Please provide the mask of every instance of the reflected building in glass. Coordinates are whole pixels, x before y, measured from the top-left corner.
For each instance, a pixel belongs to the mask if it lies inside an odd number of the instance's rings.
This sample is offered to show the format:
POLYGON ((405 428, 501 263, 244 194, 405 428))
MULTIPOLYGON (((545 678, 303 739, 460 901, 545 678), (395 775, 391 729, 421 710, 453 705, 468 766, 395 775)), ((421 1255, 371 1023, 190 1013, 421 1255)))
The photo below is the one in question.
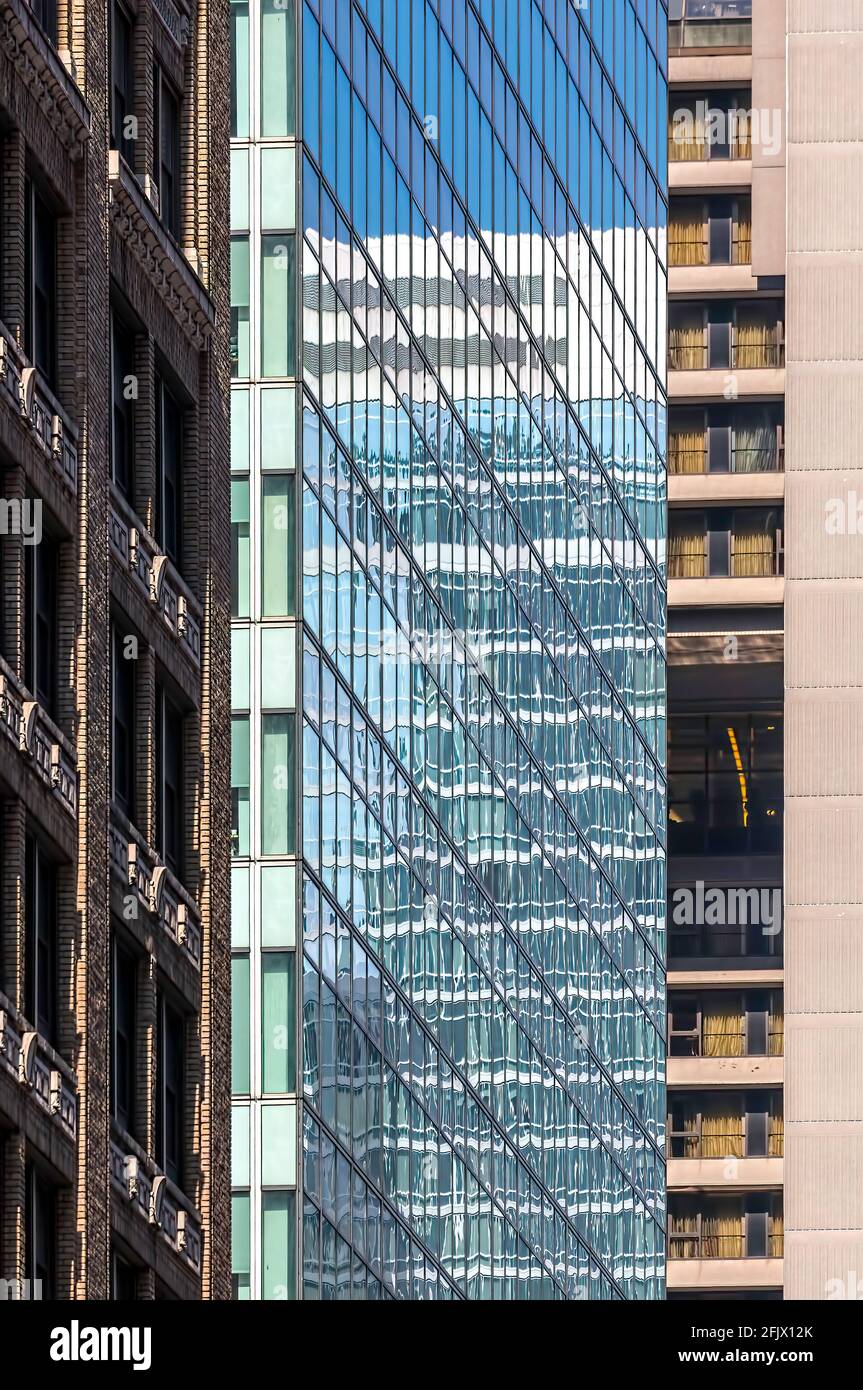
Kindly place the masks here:
POLYGON ((235 1289, 248 1297, 541 1299, 658 1298, 664 1294, 664 479, 666 6, 653 0, 608 4, 531 0, 297 0, 297 106, 290 183, 268 167, 283 137, 265 135, 268 6, 235 6, 235 72, 250 73, 248 139, 235 132, 235 653, 235 1289))

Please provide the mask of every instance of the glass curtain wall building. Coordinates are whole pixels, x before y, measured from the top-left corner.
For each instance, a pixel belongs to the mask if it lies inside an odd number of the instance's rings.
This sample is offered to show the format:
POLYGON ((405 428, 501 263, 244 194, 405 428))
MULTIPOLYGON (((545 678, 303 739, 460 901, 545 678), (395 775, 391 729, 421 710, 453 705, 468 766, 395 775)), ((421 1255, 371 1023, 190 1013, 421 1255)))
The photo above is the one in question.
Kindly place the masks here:
POLYGON ((234 6, 235 666, 235 1286, 240 1296, 324 1298, 659 1298, 664 1292, 664 476, 666 7, 651 0, 600 5, 563 0, 301 0, 262 4, 234 6))

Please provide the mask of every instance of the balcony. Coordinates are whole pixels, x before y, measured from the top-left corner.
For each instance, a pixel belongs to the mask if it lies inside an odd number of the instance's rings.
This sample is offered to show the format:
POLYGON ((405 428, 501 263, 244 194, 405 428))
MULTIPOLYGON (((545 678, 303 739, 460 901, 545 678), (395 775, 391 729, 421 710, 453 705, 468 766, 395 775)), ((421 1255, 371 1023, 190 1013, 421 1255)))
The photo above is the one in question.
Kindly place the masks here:
POLYGON ((784 468, 784 413, 780 405, 741 404, 732 406, 692 407, 672 407, 669 420, 668 461, 669 477, 713 475, 749 475, 782 472, 784 468))
POLYGON ((110 500, 109 527, 110 544, 125 570, 129 573, 142 598, 159 613, 171 637, 185 652, 196 667, 200 667, 201 649, 201 612, 198 603, 173 566, 118 490, 112 487, 110 500))
POLYGON ((735 1181, 746 1185, 747 1175, 751 1185, 781 1186, 781 1164, 784 1154, 784 1127, 782 1092, 748 1094, 710 1091, 691 1095, 676 1093, 670 1100, 666 1134, 670 1185, 707 1186, 735 1181))
POLYGON ((729 990, 689 994, 674 990, 669 997, 667 1083, 669 1087, 696 1090, 712 1087, 750 1088, 764 1086, 781 1087, 783 1079, 784 1025, 781 990, 729 990))
POLYGON ((73 497, 77 492, 78 433, 35 367, 31 365, 4 325, 0 321, 0 399, 32 439, 36 448, 48 466, 73 497))
POLYGON ((677 199, 672 202, 668 230, 668 268, 748 266, 751 262, 751 198, 741 196, 735 198, 677 199))
POLYGON ((77 1137, 77 1081, 73 1072, 48 1043, 33 1029, 5 996, 0 992, 0 1066, 20 1087, 31 1095, 61 1133, 74 1144, 77 1137))
POLYGON ((672 98, 668 133, 669 187, 672 193, 683 193, 749 190, 752 182, 752 132, 748 104, 751 100, 751 92, 737 94, 725 93, 713 103, 708 98, 679 94, 672 98))
MULTIPOLYGON (((723 195, 674 197, 670 206, 668 236, 669 293, 674 297, 685 295, 699 298, 737 296, 757 292, 758 284, 751 271, 751 198, 748 192, 729 192, 723 195)), ((733 171, 741 166, 731 163, 726 166, 733 171)), ((687 167, 680 164, 671 166, 673 170, 687 167)), ((745 184, 745 179, 735 178, 736 183, 745 184)), ((711 163, 711 181, 715 177, 711 163)))
POLYGON ((112 808, 109 836, 109 861, 113 870, 122 881, 126 890, 131 889, 142 910, 155 917, 163 933, 184 956, 199 974, 201 966, 201 929, 199 912, 193 900, 169 869, 161 863, 156 853, 116 809, 112 808))
POLYGON ((677 94, 671 98, 668 134, 668 155, 670 164, 714 163, 726 164, 730 161, 750 161, 752 156, 751 123, 750 119, 751 89, 735 92, 726 92, 712 100, 709 95, 677 94))
POLYGON ((782 513, 780 508, 746 508, 727 513, 722 509, 712 509, 708 512, 672 511, 669 518, 667 573, 669 581, 713 578, 762 579, 781 576, 784 568, 781 521, 782 513))
POLYGON ((115 1130, 110 1143, 110 1172, 113 1189, 128 1203, 136 1217, 163 1240, 171 1251, 197 1276, 201 1273, 202 1249, 202 1219, 200 1214, 171 1181, 131 1138, 115 1130))
POLYGON ((669 51, 705 50, 750 49, 752 42, 752 0, 669 0, 669 51))
POLYGON ((19 682, 6 662, 0 656, 0 728, 23 761, 41 781, 66 814, 74 821, 77 814, 77 771, 75 750, 38 703, 29 698, 26 688, 19 682))
POLYGON ((782 1198, 780 1193, 753 1193, 722 1196, 671 1194, 669 1198, 668 1233, 668 1285, 669 1289, 740 1288, 762 1289, 781 1286, 784 1248, 784 1223, 782 1198))
POLYGON ((667 1285, 669 1290, 746 1289, 755 1291, 781 1287, 783 1279, 784 1227, 782 1193, 755 1192, 721 1195, 671 1193, 668 1199, 668 1246, 667 1285))
MULTIPOLYGON (((732 375, 734 399, 760 399, 783 396, 785 389, 785 342, 781 306, 775 301, 724 305, 671 303, 669 314, 668 396, 673 400, 727 401, 732 375)), ((760 460, 745 461, 745 471, 759 468, 760 460)), ((764 440, 764 450, 775 450, 775 441, 764 440)))

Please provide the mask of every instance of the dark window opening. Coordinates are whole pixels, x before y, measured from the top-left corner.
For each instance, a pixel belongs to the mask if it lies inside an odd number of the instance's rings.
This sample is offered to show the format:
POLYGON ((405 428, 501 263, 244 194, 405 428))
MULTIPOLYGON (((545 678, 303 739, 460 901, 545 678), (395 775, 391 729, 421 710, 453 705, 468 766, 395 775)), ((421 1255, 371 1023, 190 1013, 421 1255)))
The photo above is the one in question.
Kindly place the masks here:
POLYGON ((163 688, 157 690, 156 727, 156 826, 157 848, 165 863, 178 877, 182 877, 182 829, 183 715, 163 688))
POLYGON ((50 41, 56 46, 58 39, 57 12, 57 0, 30 0, 30 5, 33 13, 50 41))
POLYGON ((25 191, 25 305, 24 348, 29 360, 41 373, 52 390, 56 388, 56 274, 57 242, 56 219, 32 181, 27 179, 25 191))
POLYGON ((113 1251, 111 1270, 111 1301, 137 1301, 137 1272, 135 1267, 113 1251))
POLYGON ((25 1278, 30 1280, 31 1297, 39 1296, 44 1300, 56 1299, 56 1193, 32 1164, 28 1164, 26 1176, 25 1215, 25 1278))
POLYGON ((182 1187, 183 1107, 184 1073, 184 1018, 160 992, 158 1003, 157 1031, 156 1148, 156 1161, 170 1179, 182 1187))
POLYGON ((118 1125, 129 1134, 134 1136, 136 1037, 136 962, 132 953, 123 947, 115 937, 113 941, 112 984, 112 1057, 111 1061, 112 1113, 118 1125))
POLYGON ((116 314, 111 315, 111 350, 112 360, 111 399, 112 411, 111 448, 112 478, 127 498, 132 499, 134 480, 134 464, 135 414, 134 402, 135 354, 134 334, 116 314))
POLYGON ((159 206, 161 219, 169 232, 176 237, 179 232, 180 153, 180 127, 179 100, 158 65, 154 65, 153 72, 153 177, 159 192, 159 206))
POLYGON ((25 850, 25 1009, 28 1019, 47 1042, 54 1046, 56 1037, 57 1007, 57 895, 55 866, 32 835, 27 835, 25 850))
POLYGON ((132 44, 132 22, 121 5, 113 3, 110 12, 111 90, 110 129, 111 148, 118 150, 130 166, 134 163, 134 143, 130 136, 130 125, 126 123, 132 114, 133 96, 132 44))
POLYGON ((25 608, 24 667, 25 683, 38 702, 52 718, 56 717, 57 693, 57 585, 59 548, 55 540, 43 530, 39 544, 25 547, 25 608))
POLYGON ((112 674, 112 792, 114 801, 129 821, 134 821, 135 747, 135 666, 131 655, 127 655, 127 644, 135 639, 115 628, 113 632, 112 674))
POLYGON ((177 401, 161 378, 156 377, 156 537, 162 549, 179 569, 182 538, 182 411, 177 401))

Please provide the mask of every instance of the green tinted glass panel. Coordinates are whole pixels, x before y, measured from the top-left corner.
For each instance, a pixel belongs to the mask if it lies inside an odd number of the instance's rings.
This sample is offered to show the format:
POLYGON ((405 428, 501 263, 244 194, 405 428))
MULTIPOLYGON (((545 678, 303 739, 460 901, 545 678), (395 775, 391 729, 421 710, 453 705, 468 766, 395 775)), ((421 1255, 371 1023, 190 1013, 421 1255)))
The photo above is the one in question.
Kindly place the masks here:
POLYGON ((263 709, 289 709, 295 706, 295 659, 297 636, 295 627, 264 627, 261 631, 261 700, 263 709))
POLYGON ((231 148, 230 163, 230 225, 233 232, 247 231, 250 225, 249 212, 249 152, 246 147, 231 148))
POLYGON ((276 147, 261 149, 261 228, 265 231, 289 231, 294 229, 296 221, 296 156, 294 147, 276 147))
POLYGON ((261 0, 261 101, 260 122, 262 135, 271 139, 295 134, 296 86, 296 37, 294 0, 261 0))
MULTIPOLYGON (((292 377, 296 375, 296 238, 293 234, 264 235, 261 240, 261 376, 266 377, 292 377)), ((237 375, 248 374, 240 370, 237 375)))
POLYGON ((246 628, 233 628, 231 636, 231 701, 233 710, 240 711, 248 709, 250 704, 250 630, 246 628))
POLYGON ((231 871, 231 944, 234 949, 248 948, 250 937, 249 927, 250 917, 249 871, 247 866, 235 865, 231 871))
POLYGON ((232 788, 232 851, 234 855, 246 857, 249 853, 250 726, 248 717, 232 718, 232 762, 231 766, 232 788))
POLYGON ((232 1198, 232 1270, 234 1299, 245 1301, 250 1299, 250 1221, 251 1201, 249 1193, 234 1193, 232 1198))
POLYGON ((262 610, 265 617, 293 616, 295 611, 296 536, 294 475, 267 475, 262 480, 262 610))
POLYGON ((286 1191, 269 1191, 262 1194, 262 1295, 265 1300, 281 1300, 294 1298, 295 1285, 295 1193, 286 1191))
POLYGON ((262 717, 261 834, 261 850, 264 855, 286 855, 295 852, 295 719, 292 714, 282 715, 266 715, 262 717))
POLYGON ((231 238, 231 372, 234 377, 248 377, 250 373, 249 305, 250 301, 250 248, 248 235, 231 238))
POLYGON ((295 957, 293 952, 265 953, 261 956, 262 974, 262 1051, 263 1091, 268 1094, 292 1093, 295 1089, 295 1014, 294 991, 295 957))
POLYGON ((232 957, 232 1014, 231 1029, 232 1051, 232 1093, 237 1094, 248 1094, 250 1087, 250 963, 248 955, 232 957))
POLYGON ((233 472, 248 472, 250 464, 250 394, 248 388, 234 388, 231 393, 231 468, 233 472))
POLYGON ((270 387, 261 391, 260 404, 261 439, 260 444, 261 466, 263 471, 282 470, 293 470, 295 465, 296 411, 296 393, 294 387, 270 387))
POLYGON ((248 478, 232 479, 231 492, 232 519, 231 524, 232 556, 232 617, 244 618, 249 616, 250 592, 250 487, 248 478))
POLYGON ((250 81, 249 6, 246 0, 231 0, 231 133, 233 137, 242 139, 249 137, 250 81))

